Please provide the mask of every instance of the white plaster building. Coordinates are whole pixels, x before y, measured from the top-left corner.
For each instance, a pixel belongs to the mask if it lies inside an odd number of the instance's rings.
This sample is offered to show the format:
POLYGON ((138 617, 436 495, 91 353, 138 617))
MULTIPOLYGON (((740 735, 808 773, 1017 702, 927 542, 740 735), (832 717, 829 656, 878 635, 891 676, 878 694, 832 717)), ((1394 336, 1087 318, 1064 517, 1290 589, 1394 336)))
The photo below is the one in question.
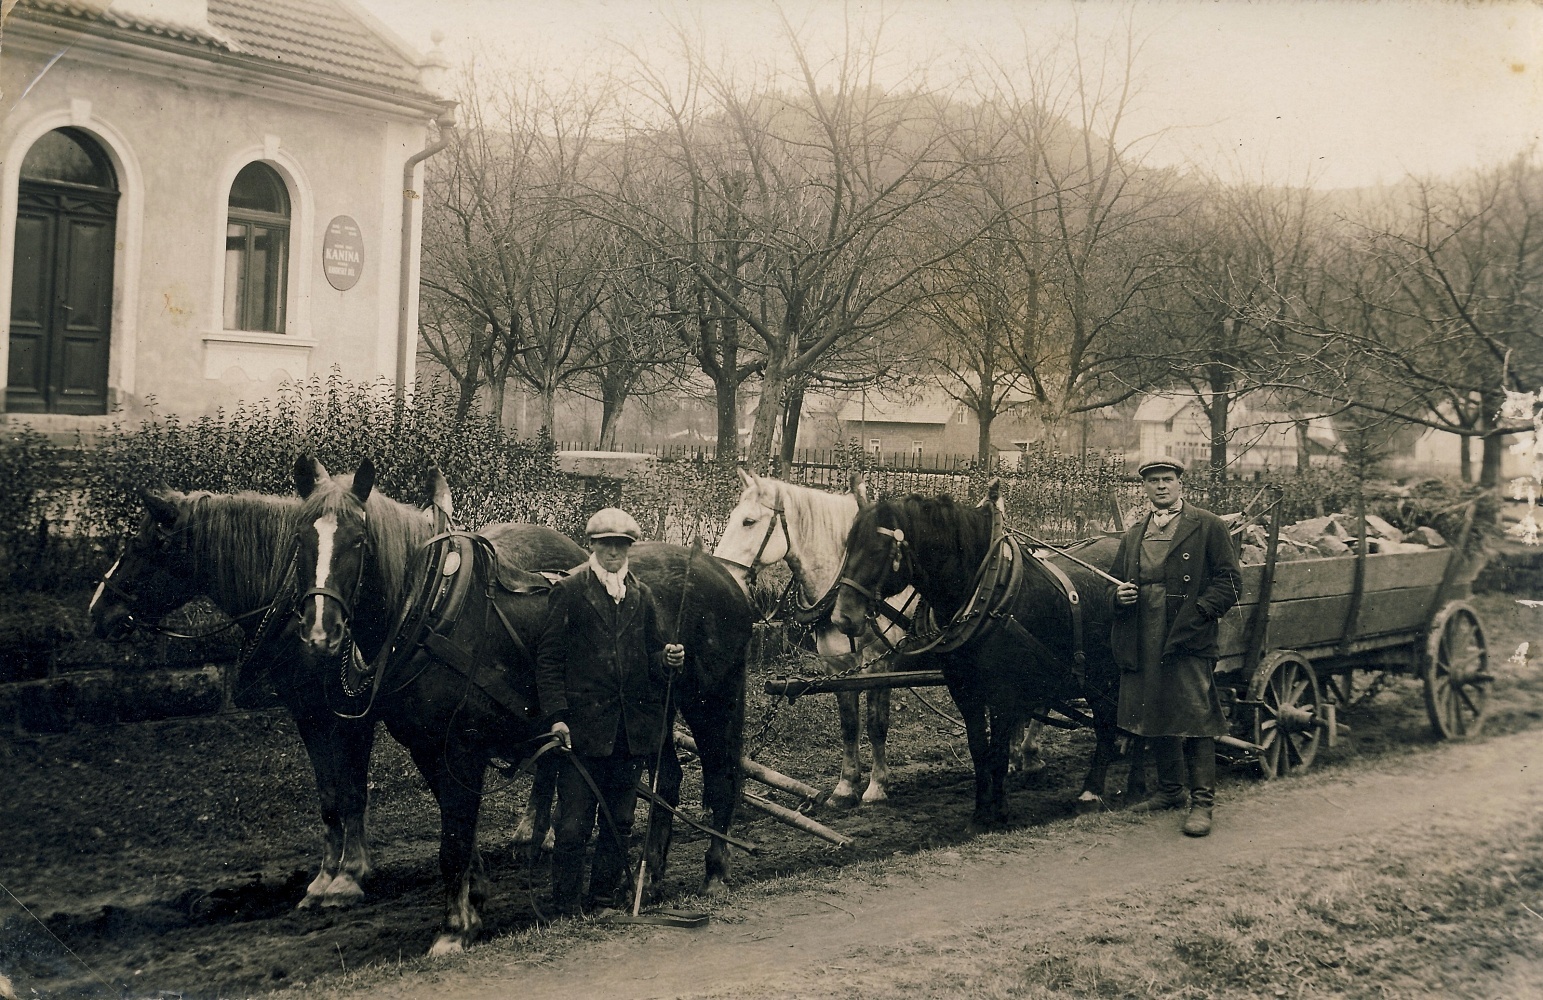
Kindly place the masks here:
MULTIPOLYGON (((1191 394, 1150 394, 1142 399, 1133 418, 1139 428, 1139 445, 1131 460, 1146 456, 1161 456, 1181 459, 1190 469, 1206 467, 1210 460, 1210 422, 1200 399, 1191 394)), ((1235 473, 1298 468, 1298 436, 1293 417, 1283 410, 1271 407, 1259 399, 1244 398, 1233 402, 1229 410, 1229 465, 1235 473)), ((1334 461, 1339 436, 1327 416, 1308 417, 1309 460, 1314 466, 1334 461)))
POLYGON ((350 0, 115 0, 20 0, 5 22, 0 73, 6 103, 0 136, 0 367, 7 371, 6 418, 54 430, 92 426, 116 411, 134 417, 152 401, 156 412, 194 415, 272 394, 282 382, 339 368, 350 380, 411 380, 415 348, 420 156, 435 137, 431 124, 450 125, 453 105, 437 93, 444 57, 416 55, 350 0))

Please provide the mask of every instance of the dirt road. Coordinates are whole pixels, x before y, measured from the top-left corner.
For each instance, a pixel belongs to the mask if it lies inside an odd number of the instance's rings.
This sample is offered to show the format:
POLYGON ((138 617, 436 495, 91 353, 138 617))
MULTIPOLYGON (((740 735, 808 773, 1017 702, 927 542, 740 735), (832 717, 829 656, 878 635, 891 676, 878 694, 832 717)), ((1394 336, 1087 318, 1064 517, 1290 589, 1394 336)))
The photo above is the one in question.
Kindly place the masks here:
MULTIPOLYGON (((966 847, 891 859, 886 873, 844 871, 818 893, 804 891, 749 900, 701 930, 627 928, 576 946, 539 967, 501 953, 497 943, 396 981, 372 977, 355 992, 326 990, 325 996, 503 998, 517 982, 519 994, 544 998, 763 997, 881 996, 898 983, 914 986, 936 971, 937 956, 950 953, 949 974, 957 974, 960 953, 988 947, 979 941, 987 929, 1011 925, 1020 937, 1033 938, 1038 927, 1048 934, 1085 906, 1131 897, 1161 900, 1227 890, 1260 878, 1296 885, 1312 879, 1330 858, 1341 857, 1369 839, 1470 842, 1504 825, 1543 820, 1543 732, 1531 731, 1389 761, 1380 772, 1326 774, 1242 788, 1220 804, 1216 832, 1205 841, 1183 838, 1174 814, 1144 819, 1114 815, 1073 821, 1052 832, 1023 832, 983 838, 966 847)), ((1543 956, 1497 973, 1523 996, 1543 989, 1543 956)), ((956 995, 941 982, 929 995, 956 995)))

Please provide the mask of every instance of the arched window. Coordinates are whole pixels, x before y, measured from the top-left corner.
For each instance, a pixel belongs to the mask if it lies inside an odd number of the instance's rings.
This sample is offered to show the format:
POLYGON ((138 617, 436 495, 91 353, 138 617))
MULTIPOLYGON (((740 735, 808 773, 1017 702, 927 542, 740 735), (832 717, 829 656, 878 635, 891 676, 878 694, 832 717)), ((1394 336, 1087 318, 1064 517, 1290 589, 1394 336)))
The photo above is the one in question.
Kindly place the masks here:
POLYGON ((228 210, 225 264, 224 328, 236 330, 284 332, 290 208, 288 193, 280 176, 264 163, 252 162, 242 169, 232 185, 228 210))

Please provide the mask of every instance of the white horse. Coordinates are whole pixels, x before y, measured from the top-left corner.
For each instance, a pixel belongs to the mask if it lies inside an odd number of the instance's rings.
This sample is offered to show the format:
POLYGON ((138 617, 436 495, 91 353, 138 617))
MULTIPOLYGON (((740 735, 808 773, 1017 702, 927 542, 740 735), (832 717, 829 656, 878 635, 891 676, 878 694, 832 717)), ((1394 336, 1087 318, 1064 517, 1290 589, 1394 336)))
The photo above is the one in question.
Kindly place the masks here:
MULTIPOLYGON (((816 601, 834 590, 844 556, 846 538, 858 512, 859 496, 866 496, 862 478, 854 473, 847 494, 836 494, 738 470, 745 486, 713 553, 748 591, 752 577, 760 567, 785 560, 807 600, 816 601)), ((813 625, 817 651, 830 672, 872 672, 883 665, 883 654, 907 635, 899 623, 885 618, 882 638, 871 631, 855 643, 832 625, 828 613, 813 625)), ((826 804, 850 808, 859 804, 856 788, 861 778, 861 723, 857 691, 836 693, 844 748, 841 776, 826 804)), ((874 760, 867 787, 859 799, 863 804, 885 801, 889 776, 886 747, 890 712, 890 688, 872 688, 867 691, 866 722, 874 760)), ((1038 742, 1043 726, 1035 720, 1012 742, 1011 769, 1026 774, 1038 773, 1045 766, 1038 742)), ((891 598, 890 604, 908 615, 915 611, 911 587, 891 598)))
MULTIPOLYGON (((846 537, 859 509, 856 492, 864 487, 854 475, 851 493, 837 494, 752 475, 740 469, 745 487, 713 552, 748 592, 754 575, 763 566, 785 561, 807 600, 816 601, 834 589, 843 558, 846 537)), ((874 670, 887 646, 872 631, 855 642, 835 629, 827 617, 812 624, 819 656, 831 673, 874 670)), ((860 734, 862 721, 858 711, 858 691, 837 693, 844 752, 840 778, 826 804, 848 808, 860 804, 856 788, 861 778, 860 734)), ((861 795, 862 804, 886 800, 889 775, 886 751, 890 704, 889 688, 874 688, 867 691, 867 729, 874 759, 868 785, 861 795)), ((905 632, 897 623, 885 621, 884 640, 892 645, 904 638, 905 632)), ((891 600, 892 605, 903 609, 911 598, 910 588, 891 600)))

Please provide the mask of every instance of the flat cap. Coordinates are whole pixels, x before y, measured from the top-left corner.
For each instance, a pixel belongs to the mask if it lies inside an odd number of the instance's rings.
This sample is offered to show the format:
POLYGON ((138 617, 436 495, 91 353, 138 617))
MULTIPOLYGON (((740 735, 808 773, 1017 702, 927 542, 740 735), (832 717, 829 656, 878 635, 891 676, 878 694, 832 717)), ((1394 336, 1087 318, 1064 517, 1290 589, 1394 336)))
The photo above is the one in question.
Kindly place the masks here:
POLYGON ((608 507, 597 511, 587 522, 585 533, 590 539, 611 538, 625 538, 631 543, 641 539, 641 530, 635 519, 625 511, 615 507, 608 507))
POLYGON ((1150 472, 1156 470, 1171 470, 1181 478, 1185 472, 1185 467, 1182 460, 1164 456, 1155 456, 1143 458, 1137 467, 1137 474, 1143 478, 1150 472))

